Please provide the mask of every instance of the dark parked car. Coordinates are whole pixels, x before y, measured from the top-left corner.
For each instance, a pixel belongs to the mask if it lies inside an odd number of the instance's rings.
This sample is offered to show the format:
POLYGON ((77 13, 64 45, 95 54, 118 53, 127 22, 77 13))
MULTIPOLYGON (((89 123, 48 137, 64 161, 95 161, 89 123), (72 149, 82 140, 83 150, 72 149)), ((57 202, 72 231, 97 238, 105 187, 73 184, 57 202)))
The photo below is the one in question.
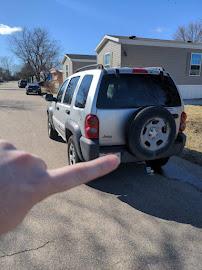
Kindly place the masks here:
POLYGON ((35 93, 36 94, 41 95, 41 88, 39 84, 37 83, 29 83, 31 84, 27 84, 26 89, 26 93, 27 95, 31 93, 35 93))
POLYGON ((27 85, 27 80, 19 80, 18 83, 18 87, 21 88, 25 88, 27 85))

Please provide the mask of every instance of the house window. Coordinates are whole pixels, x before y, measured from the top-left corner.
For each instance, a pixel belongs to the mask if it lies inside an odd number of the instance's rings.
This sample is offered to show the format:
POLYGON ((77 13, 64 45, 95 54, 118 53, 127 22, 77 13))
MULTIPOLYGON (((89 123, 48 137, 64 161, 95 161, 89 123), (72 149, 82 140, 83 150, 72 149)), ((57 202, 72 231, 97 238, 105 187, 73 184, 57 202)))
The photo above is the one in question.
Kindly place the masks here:
POLYGON ((190 76, 200 76, 201 70, 202 54, 200 53, 192 53, 191 57, 190 68, 190 76))
POLYGON ((109 68, 111 65, 111 53, 106 53, 104 56, 104 67, 109 68))

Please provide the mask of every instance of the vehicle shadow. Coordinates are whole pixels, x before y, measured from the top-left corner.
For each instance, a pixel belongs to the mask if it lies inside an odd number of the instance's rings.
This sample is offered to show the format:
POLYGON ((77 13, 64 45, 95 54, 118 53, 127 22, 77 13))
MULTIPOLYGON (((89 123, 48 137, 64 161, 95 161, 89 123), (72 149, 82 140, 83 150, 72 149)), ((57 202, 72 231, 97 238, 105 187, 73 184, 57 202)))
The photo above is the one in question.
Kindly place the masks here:
POLYGON ((62 138, 61 136, 57 136, 57 138, 56 139, 52 139, 53 142, 66 144, 66 143, 62 138))
POLYGON ((202 166, 202 152, 201 152, 187 148, 184 148, 184 150, 182 154, 180 155, 184 158, 194 163, 202 166))
POLYGON ((126 203, 137 210, 164 220, 174 221, 180 223, 189 224, 202 229, 202 198, 201 193, 189 185, 180 182, 169 180, 159 174, 152 175, 147 175, 142 165, 130 164, 126 165, 121 165, 119 169, 111 174, 90 183, 88 186, 101 191, 117 195, 118 199, 126 203))

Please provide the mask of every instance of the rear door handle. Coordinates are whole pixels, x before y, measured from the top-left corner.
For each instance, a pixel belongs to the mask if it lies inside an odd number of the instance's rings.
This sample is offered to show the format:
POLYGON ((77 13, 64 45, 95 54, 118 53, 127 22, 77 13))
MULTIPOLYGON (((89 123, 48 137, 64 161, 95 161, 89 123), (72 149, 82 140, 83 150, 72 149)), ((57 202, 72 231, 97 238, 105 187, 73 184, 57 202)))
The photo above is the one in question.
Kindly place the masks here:
POLYGON ((70 110, 65 110, 66 114, 70 115, 68 114, 70 114, 70 110))

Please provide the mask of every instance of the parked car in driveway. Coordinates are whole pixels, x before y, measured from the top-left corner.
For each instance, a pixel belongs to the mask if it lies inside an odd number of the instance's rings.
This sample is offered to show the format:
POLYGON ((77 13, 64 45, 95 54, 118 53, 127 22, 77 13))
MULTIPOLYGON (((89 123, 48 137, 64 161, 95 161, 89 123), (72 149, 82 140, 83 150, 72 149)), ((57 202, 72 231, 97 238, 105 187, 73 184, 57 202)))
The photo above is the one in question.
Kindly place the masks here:
POLYGON ((18 87, 21 88, 25 88, 27 85, 27 80, 19 80, 18 83, 18 87))
POLYGON ((168 73, 162 68, 157 67, 145 68, 113 68, 105 69, 99 66, 99 69, 85 70, 75 73, 66 80, 60 88, 56 98, 49 94, 45 97, 50 103, 47 110, 48 122, 48 134, 51 139, 56 139, 59 134, 67 143, 67 151, 68 163, 72 164, 82 161, 88 161, 109 153, 114 153, 119 156, 122 162, 146 161, 152 168, 157 169, 166 164, 170 156, 180 154, 184 147, 186 138, 183 132, 185 128, 186 115, 184 111, 183 101, 175 84, 168 73))
POLYGON ((41 86, 37 83, 29 83, 28 85, 27 83, 26 90, 26 94, 28 95, 32 93, 36 94, 41 95, 41 86))

